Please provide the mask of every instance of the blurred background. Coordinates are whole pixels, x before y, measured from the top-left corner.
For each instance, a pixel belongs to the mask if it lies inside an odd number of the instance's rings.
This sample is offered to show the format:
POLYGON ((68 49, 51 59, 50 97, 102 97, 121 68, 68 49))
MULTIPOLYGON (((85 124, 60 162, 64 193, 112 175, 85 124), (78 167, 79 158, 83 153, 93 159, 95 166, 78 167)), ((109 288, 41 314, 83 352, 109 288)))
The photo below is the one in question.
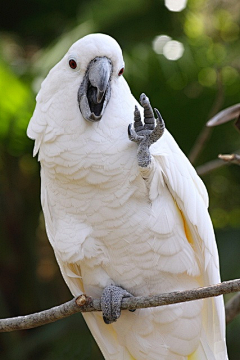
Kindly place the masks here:
MULTIPOLYGON (((240 251, 240 168, 236 165, 224 165, 207 172, 201 166, 216 159, 219 153, 231 153, 240 150, 240 135, 230 122, 212 129, 205 128, 206 121, 218 111, 239 102, 240 86, 240 0, 148 0, 50 0, 1 1, 0 16, 0 234, 0 317, 4 318, 36 312, 62 303, 72 298, 60 274, 51 248, 46 237, 40 203, 39 165, 36 158, 32 158, 33 142, 26 137, 26 128, 34 108, 36 95, 42 81, 50 69, 63 55, 74 41, 89 33, 102 32, 113 36, 122 47, 126 65, 125 76, 136 99, 143 91, 150 97, 152 105, 160 110, 166 122, 167 127, 198 170, 209 191, 210 199, 210 212, 214 225, 219 249, 222 279, 228 280, 240 277, 239 255, 240 251)), ((0 357, 4 360, 43 360, 103 359, 79 313, 59 322, 30 330, 0 334, 0 357)), ((240 316, 227 326, 227 338, 230 360, 239 360, 240 348, 239 338, 240 316)))

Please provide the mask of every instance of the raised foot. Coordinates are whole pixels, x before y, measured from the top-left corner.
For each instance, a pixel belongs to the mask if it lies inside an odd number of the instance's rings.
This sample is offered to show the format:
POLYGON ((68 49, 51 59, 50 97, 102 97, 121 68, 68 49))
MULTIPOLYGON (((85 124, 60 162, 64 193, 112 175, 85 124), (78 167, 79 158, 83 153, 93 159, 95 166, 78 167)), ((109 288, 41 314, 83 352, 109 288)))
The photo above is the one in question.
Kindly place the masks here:
POLYGON ((110 324, 117 321, 121 314, 121 307, 122 299, 125 297, 131 297, 132 295, 128 292, 122 288, 118 286, 111 285, 106 287, 103 291, 101 298, 101 307, 103 315, 103 319, 106 324, 110 324))
POLYGON ((158 118, 155 121, 153 110, 151 106, 150 102, 148 98, 145 94, 141 94, 140 98, 140 102, 144 109, 144 124, 143 124, 139 110, 135 105, 134 118, 134 123, 128 126, 128 135, 130 140, 139 144, 137 154, 138 162, 139 166, 143 167, 147 167, 151 161, 151 157, 149 147, 159 139, 163 134, 165 127, 164 121, 161 116, 160 112, 156 109, 154 109, 158 118))

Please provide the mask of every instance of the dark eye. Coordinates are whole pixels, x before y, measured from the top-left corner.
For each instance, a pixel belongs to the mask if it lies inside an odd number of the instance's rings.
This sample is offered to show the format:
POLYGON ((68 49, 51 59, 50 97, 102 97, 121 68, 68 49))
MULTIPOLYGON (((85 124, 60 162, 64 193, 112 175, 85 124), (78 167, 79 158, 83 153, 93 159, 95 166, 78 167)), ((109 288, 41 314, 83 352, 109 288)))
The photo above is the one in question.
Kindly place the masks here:
POLYGON ((118 74, 118 76, 121 76, 123 74, 124 70, 124 68, 121 68, 121 69, 118 74))
POLYGON ((70 68, 75 69, 77 68, 77 64, 75 60, 74 59, 70 59, 69 62, 69 64, 70 68))

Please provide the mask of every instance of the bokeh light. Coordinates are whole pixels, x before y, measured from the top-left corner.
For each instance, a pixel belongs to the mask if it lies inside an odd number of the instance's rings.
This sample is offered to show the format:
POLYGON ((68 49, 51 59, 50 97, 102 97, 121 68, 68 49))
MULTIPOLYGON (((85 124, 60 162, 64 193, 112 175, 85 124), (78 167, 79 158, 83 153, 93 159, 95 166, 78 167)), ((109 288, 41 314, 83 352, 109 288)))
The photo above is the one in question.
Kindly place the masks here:
POLYGON ((175 12, 179 12, 183 10, 186 6, 187 4, 187 0, 165 0, 165 6, 171 11, 175 12))
POLYGON ((184 47, 182 43, 178 41, 174 40, 171 40, 167 42, 163 48, 163 55, 169 60, 177 60, 182 57, 182 56, 184 52, 184 47))
POLYGON ((155 38, 153 41, 153 47, 154 51, 158 54, 163 54, 163 49, 167 42, 169 42, 171 39, 172 38, 166 35, 160 35, 156 37, 155 38))
POLYGON ((177 60, 182 57, 182 56, 184 52, 184 47, 182 43, 178 41, 172 39, 170 36, 166 35, 160 35, 156 37, 155 37, 152 44, 153 48, 154 51, 158 54, 162 54, 169 60, 177 60))

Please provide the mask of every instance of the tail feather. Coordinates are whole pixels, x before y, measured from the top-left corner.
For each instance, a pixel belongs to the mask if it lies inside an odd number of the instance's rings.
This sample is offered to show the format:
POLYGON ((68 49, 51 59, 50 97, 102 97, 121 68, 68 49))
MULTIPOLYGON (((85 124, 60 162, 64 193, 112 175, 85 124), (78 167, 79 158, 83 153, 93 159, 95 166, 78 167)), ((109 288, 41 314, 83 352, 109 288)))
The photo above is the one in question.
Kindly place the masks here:
POLYGON ((137 360, 129 352, 126 347, 121 345, 118 338, 117 334, 112 325, 106 325, 103 323, 102 314, 94 313, 86 313, 82 314, 98 345, 104 356, 105 360, 137 360))

